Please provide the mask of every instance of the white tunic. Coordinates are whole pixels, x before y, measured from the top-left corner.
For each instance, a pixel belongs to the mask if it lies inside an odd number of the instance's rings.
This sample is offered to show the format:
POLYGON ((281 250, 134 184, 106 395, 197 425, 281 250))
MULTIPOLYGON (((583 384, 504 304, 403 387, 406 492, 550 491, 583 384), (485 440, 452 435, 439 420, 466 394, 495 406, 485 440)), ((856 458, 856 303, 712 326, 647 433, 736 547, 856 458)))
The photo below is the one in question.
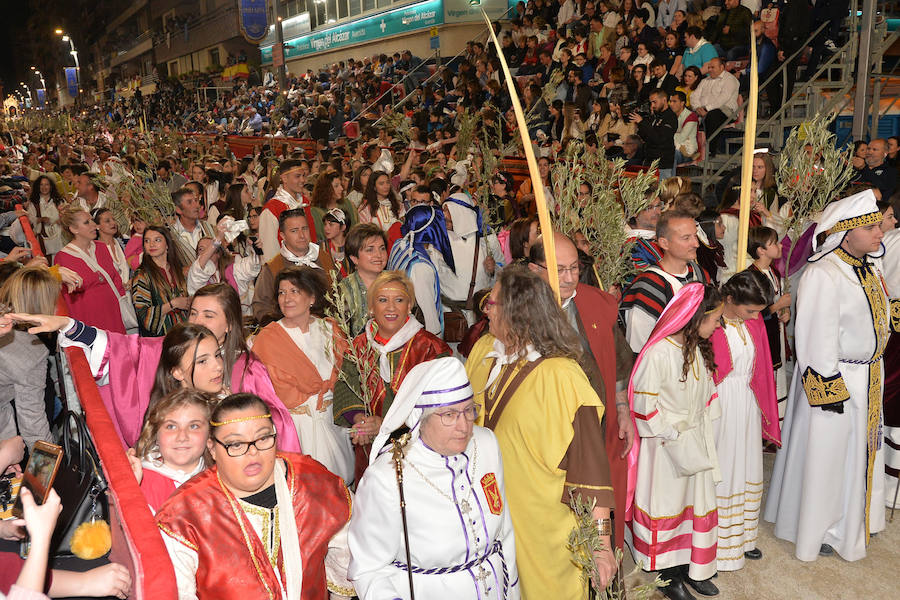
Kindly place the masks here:
MULTIPOLYGON (((806 561, 816 560, 821 544, 830 544, 846 561, 858 560, 866 556, 867 532, 881 532, 885 524, 884 462, 880 439, 883 368, 880 356, 887 338, 887 300, 879 279, 874 285, 876 323, 866 293, 851 265, 839 257, 839 249, 806 266, 798 288, 795 332, 796 348, 796 366, 791 388, 788 412, 782 430, 783 445, 777 455, 764 517, 775 524, 775 536, 796 543, 796 558, 806 561), (827 386, 819 385, 813 401, 824 395, 840 396, 841 381, 849 394, 841 415, 811 405, 804 387, 804 375, 808 367, 824 378, 840 377, 827 386)), ((879 260, 868 259, 874 263, 877 277, 879 260)))
POLYGON ((763 489, 763 470, 761 414, 755 397, 749 386, 757 354, 752 337, 743 322, 726 321, 724 329, 734 369, 717 386, 722 416, 714 422, 715 442, 722 478, 715 488, 719 515, 718 526, 717 567, 719 571, 733 571, 744 567, 744 553, 757 547, 758 527, 763 489))
MULTIPOLYGON (((408 450, 404 462, 403 481, 415 594, 417 598, 442 599, 516 599, 520 597, 513 530, 504 492, 504 477, 498 443, 490 430, 474 426, 472 439, 463 453, 445 457, 431 450, 418 438, 408 450), (453 573, 425 574, 416 570, 460 567, 488 554, 488 558, 476 566, 453 573), (486 496, 485 488, 498 490, 500 506, 486 496), (489 473, 496 477, 496 488, 489 485, 489 473), (504 597, 504 565, 506 569, 507 590, 504 597)), ((406 564, 397 481, 390 452, 385 452, 366 471, 358 487, 349 533, 351 557, 349 576, 361 600, 410 599, 408 572, 396 564, 406 564)))
MULTIPOLYGON (((882 260, 886 287, 890 297, 895 298, 900 297, 900 229, 894 229, 885 234, 883 241, 886 250, 882 260)), ((894 504, 894 496, 900 483, 897 478, 885 473, 886 503, 889 508, 894 504)), ((885 442, 885 464, 895 469, 900 469, 900 450, 895 449, 889 444, 885 442)), ((886 440, 890 440, 895 444, 900 444, 900 427, 885 427, 884 432, 886 440)), ((900 368, 900 365, 894 365, 886 364, 886 373, 892 368, 900 368)), ((900 499, 896 506, 900 509, 900 499)), ((900 338, 900 334, 894 334, 894 336, 900 338)))
POLYGON ((633 375, 634 393, 633 410, 641 443, 637 469, 637 480, 634 499, 634 519, 626 528, 625 536, 636 563, 641 562, 645 570, 656 570, 688 564, 690 577, 696 580, 706 580, 716 573, 717 509, 715 486, 720 477, 713 436, 712 419, 719 418, 720 408, 712 378, 697 349, 685 381, 682 383, 683 348, 669 337, 649 349, 633 375))
MULTIPOLYGON (((318 395, 312 395, 301 405, 290 410, 297 431, 303 453, 312 457, 346 482, 352 482, 354 473, 354 454, 349 436, 349 430, 334 424, 333 407, 333 391, 328 391, 323 396, 323 410, 317 410, 318 395)), ((286 327, 282 319, 279 324, 315 366, 320 377, 324 380, 330 379, 333 369, 333 361, 331 352, 332 336, 328 323, 321 319, 314 319, 310 324, 308 332, 303 333, 299 327, 286 327)))

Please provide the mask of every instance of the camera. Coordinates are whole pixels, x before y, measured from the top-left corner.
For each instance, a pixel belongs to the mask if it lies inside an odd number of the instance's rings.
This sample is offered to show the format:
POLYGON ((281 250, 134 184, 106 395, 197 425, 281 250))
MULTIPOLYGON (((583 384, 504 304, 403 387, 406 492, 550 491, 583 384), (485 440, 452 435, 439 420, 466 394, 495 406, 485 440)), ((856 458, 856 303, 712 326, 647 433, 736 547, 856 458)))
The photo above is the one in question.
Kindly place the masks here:
POLYGON ((621 109, 623 120, 627 123, 631 123, 631 114, 635 113, 644 119, 650 118, 650 107, 649 102, 629 101, 621 105, 621 109))

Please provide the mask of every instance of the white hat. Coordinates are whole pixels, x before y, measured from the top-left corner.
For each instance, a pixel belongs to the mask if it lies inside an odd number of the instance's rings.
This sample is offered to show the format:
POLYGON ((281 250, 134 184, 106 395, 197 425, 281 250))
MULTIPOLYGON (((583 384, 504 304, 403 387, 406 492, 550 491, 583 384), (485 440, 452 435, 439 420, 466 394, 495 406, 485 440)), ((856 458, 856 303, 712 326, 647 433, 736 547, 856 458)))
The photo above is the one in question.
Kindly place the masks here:
MULTIPOLYGON (((857 228, 882 223, 883 215, 878 209, 874 192, 869 189, 831 203, 824 210, 818 222, 814 233, 813 244, 813 250, 817 252, 809 260, 813 262, 821 258, 838 247, 842 241, 847 231, 857 228), (820 248, 817 242, 817 238, 823 232, 829 234, 820 248)), ((869 255, 876 258, 882 256, 885 247, 881 245, 880 251, 869 255)))
POLYGON ((421 363, 412 368, 404 379, 387 413, 384 417, 380 430, 373 443, 370 455, 370 465, 374 462, 388 441, 392 433, 405 424, 410 429, 411 441, 419 437, 420 423, 424 409, 457 404, 473 397, 473 391, 462 363, 459 359, 452 357, 445 357, 421 363))

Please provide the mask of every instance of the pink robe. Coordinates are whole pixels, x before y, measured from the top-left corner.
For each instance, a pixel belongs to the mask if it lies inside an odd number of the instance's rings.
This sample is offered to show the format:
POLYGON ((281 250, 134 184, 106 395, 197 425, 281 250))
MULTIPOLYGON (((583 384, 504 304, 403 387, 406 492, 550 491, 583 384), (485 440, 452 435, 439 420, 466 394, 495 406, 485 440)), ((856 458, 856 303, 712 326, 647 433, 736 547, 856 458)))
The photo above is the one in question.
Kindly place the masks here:
MULTIPOLYGON (((107 332, 108 343, 100 366, 109 362, 109 385, 100 386, 100 393, 116 428, 127 447, 132 447, 140 435, 162 349, 164 337, 151 338, 107 332)), ((230 389, 234 392, 244 392, 256 394, 269 406, 278 435, 277 444, 279 450, 300 453, 300 443, 290 414, 275 392, 264 365, 252 353, 249 366, 245 375, 246 356, 239 357, 232 369, 230 389)))
MULTIPOLYGON (((777 397, 768 338, 762 315, 758 315, 755 319, 744 321, 756 350, 753 371, 749 386, 755 397, 761 413, 763 438, 781 447, 781 443, 777 397)), ((713 334, 711 338, 717 368, 713 375, 714 382, 718 385, 733 369, 731 353, 725 333, 722 328, 718 328, 713 334)))
POLYGON ((143 236, 136 234, 130 238, 125 247, 124 252, 125 256, 130 268, 133 270, 137 270, 141 262, 143 251, 143 236))
MULTIPOLYGON (((71 254, 64 248, 55 255, 54 264, 68 268, 76 272, 83 280, 83 284, 73 292, 69 292, 67 286, 63 286, 62 291, 70 317, 97 328, 112 332, 124 334, 125 330, 120 310, 119 299, 107 282, 101 280, 101 274, 93 271, 83 259, 71 254)), ((106 246, 98 242, 94 242, 97 263, 108 273, 120 295, 125 295, 125 290, 123 284, 106 246)))

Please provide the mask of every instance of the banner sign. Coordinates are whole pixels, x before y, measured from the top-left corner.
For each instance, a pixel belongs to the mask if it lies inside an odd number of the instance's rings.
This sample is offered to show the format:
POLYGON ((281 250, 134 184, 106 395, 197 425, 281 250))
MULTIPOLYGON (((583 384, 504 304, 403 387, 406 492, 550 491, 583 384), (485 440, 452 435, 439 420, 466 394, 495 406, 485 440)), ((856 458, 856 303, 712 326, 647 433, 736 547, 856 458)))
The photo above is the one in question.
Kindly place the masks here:
POLYGON ((267 5, 266 0, 239 0, 239 24, 243 37, 249 42, 258 44, 265 39, 269 31, 268 22, 267 5))
POLYGON ((41 107, 43 107, 45 103, 45 99, 46 91, 43 89, 38 89, 36 90, 38 105, 41 107))
POLYGON ((75 67, 65 67, 65 75, 67 88, 69 96, 73 98, 77 97, 79 92, 77 68, 75 67))
MULTIPOLYGON (((443 24, 444 20, 443 4, 442 0, 427 0, 420 3, 403 7, 361 19, 345 25, 340 25, 285 41, 284 48, 284 59, 289 59, 379 39, 443 24)), ((261 48, 262 64, 272 63, 272 46, 261 48)))

